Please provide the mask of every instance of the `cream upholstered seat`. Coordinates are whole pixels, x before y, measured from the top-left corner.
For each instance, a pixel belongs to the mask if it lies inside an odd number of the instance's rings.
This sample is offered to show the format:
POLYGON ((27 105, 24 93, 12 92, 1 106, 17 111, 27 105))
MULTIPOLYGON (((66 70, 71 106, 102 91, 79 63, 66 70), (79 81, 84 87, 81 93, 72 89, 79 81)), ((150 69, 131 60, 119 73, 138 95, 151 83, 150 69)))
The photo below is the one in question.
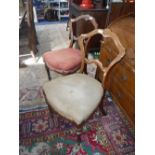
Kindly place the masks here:
POLYGON ((90 116, 90 115, 96 108, 100 102, 103 95, 103 89, 101 83, 96 80, 95 79, 84 74, 77 73, 67 76, 58 78, 53 80, 46 83, 45 84, 43 88, 50 106, 61 115, 74 122, 78 125, 80 124, 90 116))
POLYGON ((121 44, 117 36, 112 32, 108 29, 103 30, 101 29, 97 29, 92 31, 87 34, 83 34, 79 37, 78 41, 80 46, 81 54, 83 57, 80 69, 81 73, 75 73, 71 75, 68 75, 54 79, 54 80, 46 82, 43 88, 49 107, 51 108, 65 118, 70 120, 74 122, 79 127, 82 123, 83 122, 88 119, 88 118, 98 106, 101 107, 101 111, 103 112, 103 108, 102 103, 102 98, 104 94, 104 84, 108 73, 113 66, 121 60, 125 53, 125 49, 124 48, 121 44), (100 61, 98 60, 89 60, 85 57, 86 53, 85 50, 87 45, 89 41, 94 35, 101 35, 102 37, 102 42, 100 43, 103 43, 103 39, 110 38, 114 41, 115 44, 118 49, 118 54, 111 62, 108 66, 104 67, 100 61), (86 63, 95 63, 100 69, 102 73, 102 81, 100 82, 94 78, 91 77, 83 73, 83 71, 85 67, 84 64, 86 63))

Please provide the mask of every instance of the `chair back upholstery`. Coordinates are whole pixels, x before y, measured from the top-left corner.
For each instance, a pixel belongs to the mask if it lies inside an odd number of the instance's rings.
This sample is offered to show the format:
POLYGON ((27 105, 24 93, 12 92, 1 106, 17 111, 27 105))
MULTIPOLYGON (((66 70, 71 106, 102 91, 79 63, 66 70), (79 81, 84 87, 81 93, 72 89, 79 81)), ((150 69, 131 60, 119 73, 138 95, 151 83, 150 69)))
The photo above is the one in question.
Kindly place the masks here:
POLYGON ((104 83, 108 73, 113 66, 117 63, 124 57, 125 53, 125 49, 119 40, 119 39, 116 34, 111 31, 109 30, 111 29, 96 29, 86 34, 81 34, 79 38, 78 37, 78 41, 80 48, 81 53, 82 51, 82 61, 80 69, 80 72, 83 72, 84 70, 84 66, 86 62, 86 64, 95 63, 97 66, 102 72, 102 84, 104 87, 104 83), (89 41, 91 38, 92 37, 96 35, 101 35, 102 37, 101 43, 103 43, 105 38, 111 38, 114 43, 116 46, 118 50, 118 54, 117 55, 111 62, 108 66, 103 66, 101 62, 97 59, 90 60, 87 58, 86 57, 86 50, 85 50, 89 41))

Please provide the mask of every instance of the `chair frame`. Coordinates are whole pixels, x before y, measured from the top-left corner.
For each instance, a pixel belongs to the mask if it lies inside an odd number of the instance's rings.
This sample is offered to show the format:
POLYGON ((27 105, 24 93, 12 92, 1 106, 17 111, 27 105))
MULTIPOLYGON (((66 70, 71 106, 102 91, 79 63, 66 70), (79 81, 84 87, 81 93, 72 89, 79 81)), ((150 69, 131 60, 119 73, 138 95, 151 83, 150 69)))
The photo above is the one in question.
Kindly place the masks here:
MULTIPOLYGON (((79 16, 75 18, 71 18, 69 22, 69 28, 70 42, 68 48, 73 48, 74 42, 75 44, 78 40, 79 36, 77 38, 74 34, 73 29, 73 23, 75 23, 81 20, 90 21, 93 27, 93 29, 97 29, 98 27, 98 25, 94 17, 93 17, 89 15, 83 15, 79 16)), ((50 72, 50 70, 46 64, 45 62, 45 68, 47 72, 48 78, 48 80, 51 80, 52 78, 50 72)))
POLYGON ((125 49, 122 44, 121 44, 117 35, 109 29, 108 28, 106 29, 96 29, 86 34, 81 34, 79 38, 78 39, 79 44, 81 52, 82 52, 82 61, 80 69, 80 72, 83 73, 84 71, 85 62, 87 64, 95 63, 99 68, 102 72, 102 85, 104 86, 105 81, 108 73, 115 64, 116 64, 124 57, 125 53, 125 49), (101 43, 104 43, 104 38, 111 38, 116 46, 118 50, 119 53, 117 55, 111 62, 108 66, 104 67, 100 61, 96 59, 92 60, 88 60, 88 58, 86 58, 86 52, 85 50, 90 39, 95 35, 96 35, 99 34, 102 36, 102 40, 101 43))
POLYGON ((73 47, 73 45, 75 42, 76 41, 77 41, 80 36, 76 37, 74 34, 73 29, 73 23, 77 22, 81 20, 90 21, 94 28, 95 29, 99 28, 98 27, 98 25, 94 17, 93 17, 89 15, 81 15, 75 18, 71 18, 69 22, 69 29, 70 27, 69 32, 71 39, 69 47, 73 47))
MULTIPOLYGON (((120 42, 116 34, 110 31, 110 29, 96 29, 86 34, 81 34, 79 38, 78 39, 79 46, 82 53, 82 61, 80 69, 81 74, 82 73, 84 73, 84 65, 87 64, 95 63, 99 68, 102 72, 103 73, 102 76, 103 77, 101 83, 102 81, 102 86, 104 89, 104 84, 107 76, 112 67, 115 65, 124 57, 125 53, 125 49, 120 42), (89 60, 84 56, 86 56, 85 47, 87 46, 88 42, 91 38, 92 36, 99 34, 102 36, 102 40, 101 43, 104 43, 104 38, 111 38, 116 46, 118 50, 118 54, 117 55, 107 67, 104 67, 100 61, 95 59, 93 60, 89 60)), ((78 141, 79 145, 81 142, 81 137, 82 127, 86 120, 79 125, 78 125, 74 122, 77 127, 77 131, 78 141)), ((103 108, 103 103, 102 103, 104 96, 105 92, 103 88, 103 95, 100 102, 98 106, 103 115, 107 114, 106 113, 103 108)), ((49 106, 48 101, 46 97, 46 94, 44 93, 46 101, 49 107, 49 109, 55 112, 54 109, 53 110, 51 106, 49 106)), ((94 111, 89 117, 87 120, 91 117, 91 116, 96 110, 95 108, 94 111)), ((68 119, 63 116, 57 112, 56 112, 64 118, 68 120, 68 119)))

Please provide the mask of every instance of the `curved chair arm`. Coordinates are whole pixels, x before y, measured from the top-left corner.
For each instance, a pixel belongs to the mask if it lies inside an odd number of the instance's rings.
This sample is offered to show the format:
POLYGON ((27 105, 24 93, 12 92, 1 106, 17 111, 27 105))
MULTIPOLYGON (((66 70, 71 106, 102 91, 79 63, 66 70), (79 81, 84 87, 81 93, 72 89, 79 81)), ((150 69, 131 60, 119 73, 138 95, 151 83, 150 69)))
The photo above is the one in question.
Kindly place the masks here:
MULTIPOLYGON (((103 73, 102 83, 104 86, 104 82, 107 75, 111 68, 123 58, 125 54, 125 49, 121 43, 120 43, 119 39, 116 34, 110 31, 110 29, 97 29, 95 30, 94 30, 86 34, 82 34, 79 38, 78 40, 79 44, 82 54, 82 61, 81 65, 80 72, 83 72, 84 67, 84 63, 95 63, 100 69, 103 73), (87 44, 85 44, 85 40, 90 40, 90 38, 98 34, 100 34, 102 37, 102 39, 107 38, 111 38, 114 42, 114 43, 116 46, 118 50, 118 54, 107 67, 104 67, 100 61, 95 59, 93 60, 89 60, 86 58, 85 57, 86 53, 85 52, 85 46, 87 46, 87 44)), ((104 40, 100 41, 103 42, 103 41, 104 40)))
POLYGON ((78 36, 77 38, 73 33, 73 23, 74 23, 80 20, 90 21, 94 28, 95 29, 99 28, 98 27, 98 25, 94 17, 93 17, 89 15, 83 15, 79 16, 75 18, 71 18, 69 22, 69 29, 70 27, 69 32, 71 36, 70 35, 71 39, 71 42, 69 47, 72 47, 74 42, 78 40, 78 36))

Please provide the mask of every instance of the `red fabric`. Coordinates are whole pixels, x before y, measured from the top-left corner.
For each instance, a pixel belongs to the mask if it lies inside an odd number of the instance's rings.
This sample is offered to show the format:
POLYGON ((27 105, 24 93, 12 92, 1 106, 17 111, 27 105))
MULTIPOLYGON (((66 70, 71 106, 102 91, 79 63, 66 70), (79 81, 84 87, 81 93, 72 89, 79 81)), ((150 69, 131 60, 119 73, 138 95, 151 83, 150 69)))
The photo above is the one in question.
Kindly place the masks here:
POLYGON ((66 48, 64 49, 53 51, 46 52, 43 56, 44 61, 51 71, 52 70, 57 71, 57 72, 66 74, 72 72, 76 71, 80 66, 81 62, 82 59, 80 50, 72 48, 66 48))

